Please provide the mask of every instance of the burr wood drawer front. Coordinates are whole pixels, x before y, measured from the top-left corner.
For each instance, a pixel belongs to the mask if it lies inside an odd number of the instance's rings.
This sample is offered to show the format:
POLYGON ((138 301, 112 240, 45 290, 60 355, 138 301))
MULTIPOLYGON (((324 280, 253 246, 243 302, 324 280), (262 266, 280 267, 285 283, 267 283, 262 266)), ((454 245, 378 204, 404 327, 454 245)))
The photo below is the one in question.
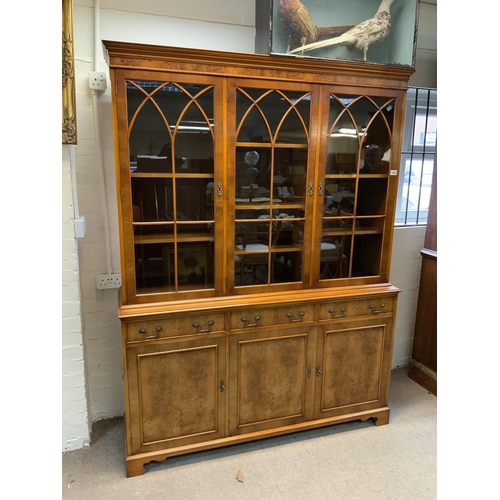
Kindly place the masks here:
POLYGON ((381 314, 392 313, 394 309, 394 297, 362 299, 355 299, 335 301, 326 302, 320 304, 319 321, 330 321, 336 319, 370 315, 377 315, 381 314))
POLYGON ((237 310, 231 312, 229 321, 231 330, 249 329, 259 327, 286 325, 292 324, 309 323, 314 321, 314 304, 293 304, 293 305, 281 307, 259 307, 237 310))
POLYGON ((213 314, 209 313, 203 314, 179 316, 164 319, 131 321, 126 324, 127 342, 145 341, 166 338, 170 338, 189 335, 203 335, 211 333, 225 332, 225 313, 219 313, 213 314))

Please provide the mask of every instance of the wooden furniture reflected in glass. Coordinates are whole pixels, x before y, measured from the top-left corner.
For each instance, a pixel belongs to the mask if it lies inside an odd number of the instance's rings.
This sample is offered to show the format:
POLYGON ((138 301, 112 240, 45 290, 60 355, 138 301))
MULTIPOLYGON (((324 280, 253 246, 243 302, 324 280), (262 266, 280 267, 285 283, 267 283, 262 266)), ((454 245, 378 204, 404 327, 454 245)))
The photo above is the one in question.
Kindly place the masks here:
POLYGON ((122 326, 126 404, 127 476, 143 474, 144 464, 179 454, 353 420, 373 418, 378 425, 389 423, 388 401, 394 318, 399 290, 388 282, 400 148, 403 103, 410 70, 353 63, 348 66, 332 61, 315 62, 291 58, 106 42, 111 72, 115 129, 122 272, 121 302, 118 313, 122 326), (369 158, 378 145, 374 162, 369 158))

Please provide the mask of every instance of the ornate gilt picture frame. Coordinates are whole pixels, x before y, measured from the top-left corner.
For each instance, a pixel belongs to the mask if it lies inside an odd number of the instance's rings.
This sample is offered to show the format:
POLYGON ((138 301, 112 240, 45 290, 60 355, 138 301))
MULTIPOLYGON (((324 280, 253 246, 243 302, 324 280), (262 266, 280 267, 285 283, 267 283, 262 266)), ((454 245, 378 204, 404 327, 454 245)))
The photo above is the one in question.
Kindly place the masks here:
POLYGON ((62 144, 77 144, 76 113, 75 78, 74 59, 73 22, 73 0, 62 0, 62 144))

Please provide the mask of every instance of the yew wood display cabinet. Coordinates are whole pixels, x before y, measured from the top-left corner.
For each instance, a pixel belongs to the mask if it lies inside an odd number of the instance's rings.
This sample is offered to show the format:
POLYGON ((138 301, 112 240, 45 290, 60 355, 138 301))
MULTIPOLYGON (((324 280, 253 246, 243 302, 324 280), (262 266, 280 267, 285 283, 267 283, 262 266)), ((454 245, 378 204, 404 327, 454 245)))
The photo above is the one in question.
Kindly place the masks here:
POLYGON ((128 477, 145 473, 144 464, 177 455, 348 421, 373 418, 377 425, 388 424, 391 362, 398 289, 388 283, 405 97, 411 69, 353 62, 317 60, 283 56, 233 53, 104 41, 112 83, 122 276, 121 298, 118 311, 122 326, 126 419, 126 469, 128 477))

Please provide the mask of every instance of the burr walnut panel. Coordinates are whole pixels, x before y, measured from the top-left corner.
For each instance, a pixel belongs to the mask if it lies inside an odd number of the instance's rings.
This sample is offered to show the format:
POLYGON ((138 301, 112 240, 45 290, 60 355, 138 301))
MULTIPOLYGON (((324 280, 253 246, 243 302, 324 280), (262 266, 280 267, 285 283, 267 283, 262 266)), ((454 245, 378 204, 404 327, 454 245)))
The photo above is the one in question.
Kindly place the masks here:
POLYGON ((339 415, 365 410, 386 405, 388 401, 388 378, 390 374, 390 366, 386 363, 392 352, 392 318, 352 322, 337 326, 324 326, 318 342, 317 357, 317 365, 319 369, 315 403, 315 418, 324 418, 328 416, 339 415))
POLYGON ((323 379, 325 383, 323 387, 322 410, 369 401, 377 400, 379 396, 380 372, 382 356, 383 332, 383 327, 367 327, 367 328, 355 331, 337 331, 326 334, 325 342, 323 379))
POLYGON ((223 337, 212 339, 196 340, 189 343, 180 343, 132 348, 127 352, 128 367, 129 393, 131 416, 131 445, 134 453, 166 448, 188 443, 217 438, 224 433, 223 417, 224 401, 220 380, 224 380, 224 346, 223 337))
POLYGON ((230 341, 231 399, 231 412, 230 433, 236 434, 307 421, 311 418, 312 390, 311 370, 314 359, 314 335, 302 328, 283 334, 279 332, 265 332, 240 335, 232 337, 230 341))

